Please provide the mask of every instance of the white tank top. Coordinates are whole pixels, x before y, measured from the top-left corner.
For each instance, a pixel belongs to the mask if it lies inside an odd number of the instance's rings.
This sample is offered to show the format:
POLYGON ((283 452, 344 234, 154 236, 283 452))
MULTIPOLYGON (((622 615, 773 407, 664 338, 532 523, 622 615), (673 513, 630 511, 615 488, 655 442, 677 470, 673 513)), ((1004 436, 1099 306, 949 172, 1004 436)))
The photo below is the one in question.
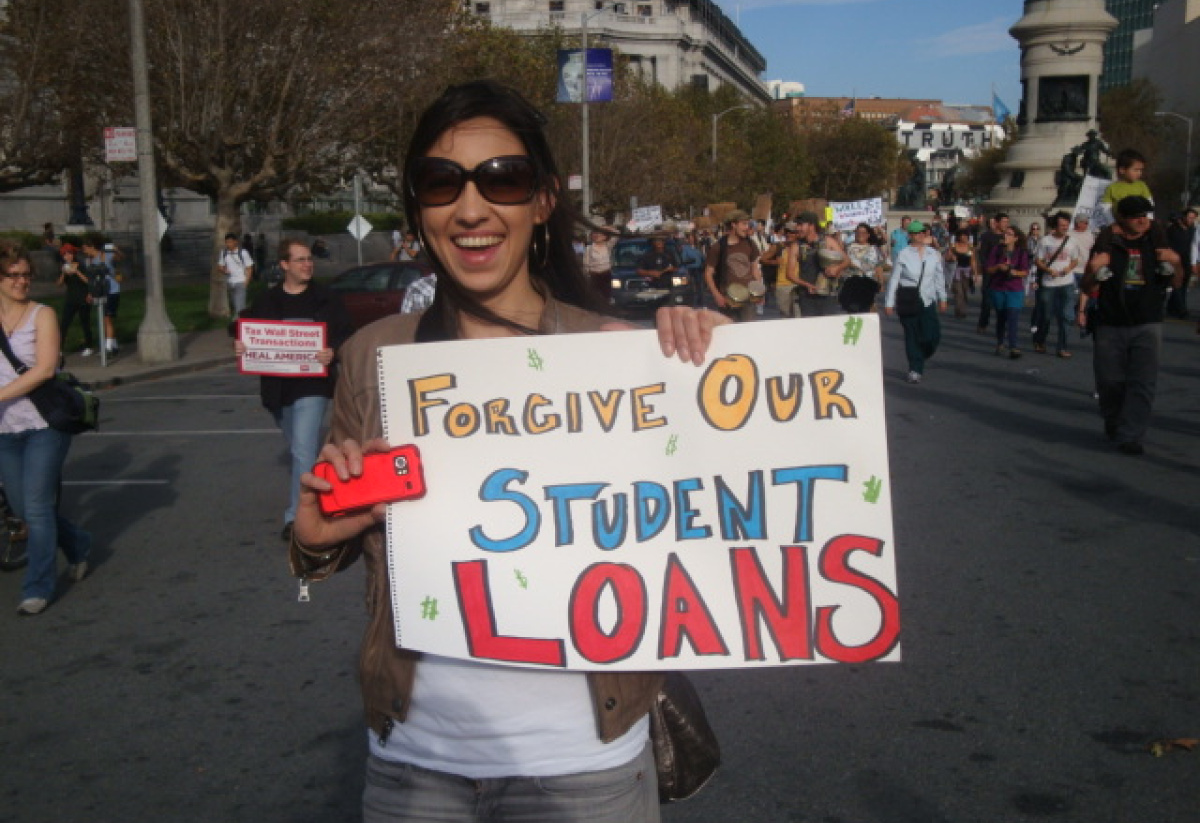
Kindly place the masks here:
MULTIPOLYGON (((44 428, 48 425, 30 400, 25 396, 11 400, 0 402, 0 433, 15 433, 44 428)), ((34 304, 32 310, 27 313, 25 322, 8 337, 10 347, 18 359, 30 367, 36 363, 36 315, 45 307, 40 304, 34 304)), ((7 385, 17 378, 17 373, 7 358, 0 353, 0 385, 7 385)))

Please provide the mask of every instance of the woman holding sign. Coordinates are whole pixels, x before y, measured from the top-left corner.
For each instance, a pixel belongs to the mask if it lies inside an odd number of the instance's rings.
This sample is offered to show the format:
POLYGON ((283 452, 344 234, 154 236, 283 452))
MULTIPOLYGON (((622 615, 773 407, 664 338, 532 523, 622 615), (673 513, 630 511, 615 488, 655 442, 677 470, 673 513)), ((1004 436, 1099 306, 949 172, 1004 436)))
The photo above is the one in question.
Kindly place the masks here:
MULTIPOLYGON (((663 683, 658 673, 588 673, 508 668, 397 649, 383 527, 384 506, 331 519, 321 514, 317 496, 332 485, 310 474, 306 476, 292 544, 292 564, 312 579, 341 569, 362 554, 367 565, 369 621, 362 652, 360 677, 370 734, 364 809, 366 822, 435 820, 655 821, 659 820, 654 758, 648 745, 648 712, 663 683)), ((360 331, 343 347, 330 440, 321 453, 343 481, 362 473, 363 454, 384 451, 376 353, 381 345, 625 329, 629 326, 588 310, 592 292, 571 245, 573 222, 542 127, 545 119, 516 92, 485 80, 450 88, 421 116, 402 172, 405 204, 440 280, 435 300, 423 314, 389 316, 360 331)), ((729 321, 713 312, 677 307, 660 310, 657 319, 663 354, 702 364, 714 327, 729 321)))

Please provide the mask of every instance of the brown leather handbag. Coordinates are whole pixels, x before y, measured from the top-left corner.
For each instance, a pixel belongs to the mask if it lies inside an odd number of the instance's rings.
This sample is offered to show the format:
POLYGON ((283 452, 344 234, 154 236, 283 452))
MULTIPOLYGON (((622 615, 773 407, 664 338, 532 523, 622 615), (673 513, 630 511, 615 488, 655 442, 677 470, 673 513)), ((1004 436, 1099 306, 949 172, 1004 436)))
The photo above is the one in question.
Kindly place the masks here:
POLYGON ((669 672, 650 712, 651 725, 650 734, 656 762, 660 803, 667 803, 688 799, 700 791, 711 779, 721 761, 719 742, 708 721, 698 693, 688 678, 680 672, 669 672))

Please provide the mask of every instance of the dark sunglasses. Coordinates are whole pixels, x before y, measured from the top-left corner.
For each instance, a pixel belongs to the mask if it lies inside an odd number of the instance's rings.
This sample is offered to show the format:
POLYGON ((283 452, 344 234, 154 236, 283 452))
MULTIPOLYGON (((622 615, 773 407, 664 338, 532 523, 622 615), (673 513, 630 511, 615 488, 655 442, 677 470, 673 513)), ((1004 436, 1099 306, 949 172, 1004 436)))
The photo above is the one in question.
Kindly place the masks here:
POLYGON ((483 161, 470 171, 451 160, 440 158, 420 158, 415 162, 410 179, 410 192, 421 207, 435 207, 449 205, 457 200, 468 181, 473 182, 481 195, 488 201, 497 205, 517 205, 527 203, 533 198, 536 191, 536 174, 532 161, 527 156, 500 156, 483 161))

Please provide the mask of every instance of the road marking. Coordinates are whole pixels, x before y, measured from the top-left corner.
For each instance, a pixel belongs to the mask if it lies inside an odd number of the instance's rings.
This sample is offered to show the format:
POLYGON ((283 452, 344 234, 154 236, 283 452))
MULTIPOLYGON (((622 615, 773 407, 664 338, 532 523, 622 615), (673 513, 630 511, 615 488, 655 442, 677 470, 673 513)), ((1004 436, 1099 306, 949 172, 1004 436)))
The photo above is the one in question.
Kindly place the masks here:
POLYGON ((138 397, 104 397, 105 405, 112 403, 126 403, 160 401, 183 401, 206 400, 251 399, 256 400, 260 399, 260 394, 229 394, 225 395, 182 395, 138 397))
POLYGON ((157 436, 161 437, 174 436, 211 436, 234 435, 262 435, 266 434, 277 435, 281 430, 277 428, 262 429, 208 430, 181 430, 159 431, 96 431, 88 433, 87 438, 102 437, 116 437, 157 436))

